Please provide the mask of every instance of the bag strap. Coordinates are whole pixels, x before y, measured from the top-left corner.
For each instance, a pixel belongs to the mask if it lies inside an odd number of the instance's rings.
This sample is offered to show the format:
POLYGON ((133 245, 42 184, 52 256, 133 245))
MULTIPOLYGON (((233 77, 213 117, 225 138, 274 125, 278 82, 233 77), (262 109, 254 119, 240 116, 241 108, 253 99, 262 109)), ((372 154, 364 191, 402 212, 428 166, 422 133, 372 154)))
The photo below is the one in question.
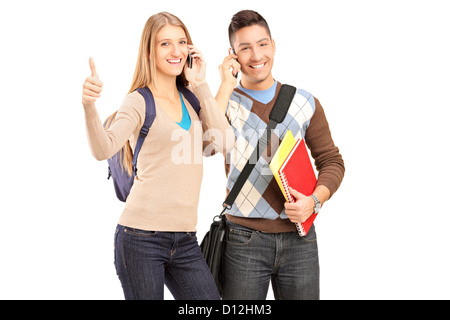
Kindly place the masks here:
POLYGON ((227 210, 230 210, 241 190, 259 159, 262 153, 267 147, 268 143, 277 124, 283 122, 287 114, 288 110, 297 91, 295 87, 283 84, 281 88, 273 108, 269 116, 269 122, 266 129, 259 140, 257 146, 241 172, 236 182, 227 197, 223 205, 224 208, 221 215, 227 210))
POLYGON ((137 90, 144 98, 146 106, 145 119, 138 138, 134 152, 133 159, 133 170, 136 175, 137 171, 137 161, 138 155, 142 147, 143 143, 145 139, 148 134, 150 128, 153 123, 156 116, 156 112, 155 103, 153 95, 148 87, 138 88, 137 90))
POLYGON ((198 115, 199 115, 200 109, 201 109, 199 100, 197 98, 192 91, 191 91, 184 86, 177 83, 177 87, 178 89, 182 94, 189 102, 198 115))
MULTIPOLYGON (((137 90, 144 98, 146 106, 145 119, 138 138, 134 152, 133 159, 133 171, 136 175, 137 171, 137 161, 138 155, 142 147, 144 141, 147 136, 156 116, 156 110, 155 103, 153 95, 151 91, 147 86, 143 88, 138 88, 137 90)), ((200 103, 196 96, 188 89, 182 85, 176 84, 178 89, 189 102, 196 112, 198 115, 200 111, 200 103)))

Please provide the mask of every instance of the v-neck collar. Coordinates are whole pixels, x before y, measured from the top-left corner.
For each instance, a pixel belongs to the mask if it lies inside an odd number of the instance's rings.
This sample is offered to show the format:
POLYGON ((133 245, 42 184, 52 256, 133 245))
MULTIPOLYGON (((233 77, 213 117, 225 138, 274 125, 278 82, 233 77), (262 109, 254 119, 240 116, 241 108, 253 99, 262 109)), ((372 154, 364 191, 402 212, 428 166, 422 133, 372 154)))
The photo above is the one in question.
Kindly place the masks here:
POLYGON ((181 129, 186 130, 184 131, 189 132, 192 128, 192 115, 190 110, 188 109, 193 109, 187 107, 185 100, 182 94, 181 95, 182 102, 186 105, 187 114, 188 113, 191 120, 191 124, 189 129, 187 130, 181 127, 178 122, 174 121, 165 111, 164 109, 156 99, 155 100, 155 107, 157 108, 156 112, 157 115, 160 110, 164 117, 168 119, 170 123, 171 123, 178 128, 181 129))

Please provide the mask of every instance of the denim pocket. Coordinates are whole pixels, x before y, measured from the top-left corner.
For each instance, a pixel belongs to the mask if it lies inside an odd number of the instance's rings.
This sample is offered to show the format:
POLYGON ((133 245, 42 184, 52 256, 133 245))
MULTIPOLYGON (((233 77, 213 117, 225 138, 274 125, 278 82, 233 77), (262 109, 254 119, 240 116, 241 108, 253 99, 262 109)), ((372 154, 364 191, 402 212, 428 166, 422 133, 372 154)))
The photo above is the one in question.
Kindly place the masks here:
POLYGON ((251 231, 244 230, 232 228, 231 227, 228 231, 227 239, 227 243, 231 245, 237 245, 237 246, 241 245, 246 245, 250 243, 253 240, 255 232, 251 231))
POLYGON ((314 225, 310 228, 310 229, 306 236, 302 238, 304 241, 309 242, 316 242, 317 240, 317 238, 314 225))
POLYGON ((196 232, 187 232, 188 237, 192 240, 195 239, 196 239, 196 232))
POLYGON ((131 228, 124 228, 124 233, 135 236, 142 237, 155 237, 157 234, 158 236, 158 231, 149 231, 137 229, 131 228))

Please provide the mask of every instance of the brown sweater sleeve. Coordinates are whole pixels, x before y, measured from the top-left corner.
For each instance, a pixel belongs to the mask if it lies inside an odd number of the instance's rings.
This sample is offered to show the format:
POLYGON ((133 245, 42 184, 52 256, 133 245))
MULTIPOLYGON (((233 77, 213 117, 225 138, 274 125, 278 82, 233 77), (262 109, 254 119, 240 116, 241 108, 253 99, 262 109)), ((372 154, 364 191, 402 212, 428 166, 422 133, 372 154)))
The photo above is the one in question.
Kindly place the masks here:
POLYGON ((318 100, 315 98, 315 111, 305 135, 305 141, 311 152, 311 154, 315 161, 315 165, 319 173, 317 185, 322 185, 327 187, 330 191, 330 198, 338 189, 343 179, 345 170, 344 162, 338 148, 334 144, 326 117, 323 108, 318 100))

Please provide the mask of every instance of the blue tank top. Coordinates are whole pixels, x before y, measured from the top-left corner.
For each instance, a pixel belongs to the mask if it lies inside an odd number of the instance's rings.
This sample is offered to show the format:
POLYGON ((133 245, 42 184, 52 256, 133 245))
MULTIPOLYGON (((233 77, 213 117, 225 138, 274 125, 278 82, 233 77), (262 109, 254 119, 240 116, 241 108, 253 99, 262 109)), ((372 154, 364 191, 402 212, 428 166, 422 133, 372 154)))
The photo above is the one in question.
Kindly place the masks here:
POLYGON ((191 119, 188 111, 183 100, 183 98, 181 92, 179 92, 181 100, 182 106, 182 110, 183 114, 181 122, 177 122, 178 125, 182 128, 187 131, 190 129, 191 123, 191 119))

